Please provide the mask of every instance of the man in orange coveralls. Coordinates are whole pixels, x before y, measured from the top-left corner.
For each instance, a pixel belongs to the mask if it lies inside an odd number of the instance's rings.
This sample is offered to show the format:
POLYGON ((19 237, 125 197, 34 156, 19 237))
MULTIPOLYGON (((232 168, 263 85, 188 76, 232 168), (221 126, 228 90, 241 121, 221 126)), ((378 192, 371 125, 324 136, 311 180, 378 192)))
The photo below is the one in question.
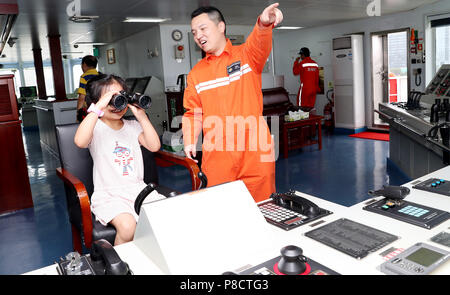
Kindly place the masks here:
POLYGON ((313 108, 315 104, 316 98, 316 93, 320 92, 319 81, 319 70, 318 65, 315 61, 310 58, 310 52, 308 48, 304 47, 299 52, 300 56, 294 61, 293 68, 293 75, 300 75, 301 86, 300 86, 297 97, 297 105, 308 108, 313 108))
POLYGON ((259 17, 251 33, 244 44, 234 47, 225 35, 226 26, 222 13, 215 7, 200 7, 191 14, 191 29, 195 42, 207 55, 193 67, 187 78, 188 85, 184 93, 184 106, 186 110, 182 122, 184 149, 187 157, 191 159, 196 156, 196 145, 202 129, 204 136, 202 150, 202 170, 208 178, 208 186, 239 180, 243 181, 256 202, 267 199, 275 190, 275 167, 274 144, 266 122, 262 116, 263 104, 261 86, 261 74, 272 47, 272 29, 283 20, 282 12, 277 8, 279 4, 275 3, 265 8, 259 17))

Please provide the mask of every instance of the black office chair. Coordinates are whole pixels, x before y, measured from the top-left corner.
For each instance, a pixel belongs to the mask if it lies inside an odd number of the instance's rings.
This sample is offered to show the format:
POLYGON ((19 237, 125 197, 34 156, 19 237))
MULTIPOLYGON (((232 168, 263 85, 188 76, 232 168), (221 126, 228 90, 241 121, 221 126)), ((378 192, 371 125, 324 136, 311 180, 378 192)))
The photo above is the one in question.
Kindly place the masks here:
MULTIPOLYGON (((74 250, 82 254, 83 247, 90 249, 93 241, 104 239, 114 245, 116 231, 112 225, 103 226, 100 222, 96 221, 90 209, 90 198, 94 190, 93 181, 93 162, 89 150, 78 148, 74 143, 74 136, 79 124, 64 125, 56 126, 56 134, 61 165, 56 171, 59 178, 64 182, 69 218, 71 224, 74 250)), ((192 190, 199 189, 202 185, 202 181, 199 177, 200 170, 197 165, 193 160, 162 151, 152 153, 145 148, 141 147, 143 155, 144 165, 144 182, 148 184, 152 183, 156 185, 156 190, 161 194, 169 198, 179 193, 164 186, 158 186, 158 179, 157 166, 167 167, 173 165, 181 165, 185 167, 189 170, 192 182, 192 190)))

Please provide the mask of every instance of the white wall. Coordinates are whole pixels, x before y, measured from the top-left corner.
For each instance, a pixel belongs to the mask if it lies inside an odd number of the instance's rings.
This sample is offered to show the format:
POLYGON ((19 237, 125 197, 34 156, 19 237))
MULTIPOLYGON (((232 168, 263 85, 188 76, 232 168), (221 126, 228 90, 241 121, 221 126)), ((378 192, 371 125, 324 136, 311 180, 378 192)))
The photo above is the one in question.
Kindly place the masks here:
POLYGON ((183 74, 188 74, 191 68, 190 59, 190 54, 188 37, 188 33, 191 30, 190 25, 185 24, 183 25, 160 25, 160 36, 162 52, 162 57, 164 69, 164 76, 162 80, 166 88, 176 86, 177 79, 178 75, 183 74), (175 46, 179 45, 183 45, 185 52, 185 57, 182 62, 178 63, 175 58, 175 46), (177 29, 181 31, 183 36, 179 42, 174 41, 171 36, 173 30, 177 29))
POLYGON ((161 47, 160 30, 158 26, 156 26, 145 31, 138 33, 116 42, 99 48, 99 58, 98 70, 104 73, 120 75, 123 78, 133 77, 154 76, 161 80, 162 80, 164 75, 162 53, 161 47), (116 59, 116 63, 112 64, 108 64, 106 57, 106 51, 114 47, 116 59), (158 52, 158 56, 152 57, 148 55, 149 50, 154 52, 158 52))
MULTIPOLYGON (((289 93, 296 94, 299 86, 298 76, 293 76, 292 71, 292 66, 295 58, 298 52, 301 47, 308 47, 311 51, 311 56, 319 65, 324 67, 325 83, 325 94, 328 89, 328 82, 333 81, 332 66, 332 39, 338 37, 348 34, 357 33, 364 33, 364 72, 366 104, 366 122, 367 126, 371 126, 373 113, 372 100, 371 63, 371 51, 370 36, 372 32, 388 31, 403 28, 413 28, 419 31, 419 38, 424 38, 425 19, 427 15, 438 14, 450 11, 450 0, 444 0, 433 4, 424 6, 408 12, 376 17, 368 17, 365 19, 331 25, 304 29, 286 32, 276 31, 274 35, 274 51, 275 75, 285 75, 285 87, 289 93)), ((415 87, 412 69, 420 67, 425 73, 424 64, 414 64, 410 66, 411 73, 410 80, 411 90, 415 89, 423 92, 426 86, 424 76, 422 75, 423 84, 419 87, 415 87)), ((324 95, 317 95, 316 107, 319 113, 323 113, 323 108, 327 101, 324 95)))
POLYGON ((98 65, 97 69, 101 72, 108 74, 114 74, 119 76, 123 78, 128 78, 128 54, 126 48, 126 44, 121 42, 117 42, 99 47, 98 65), (108 64, 106 50, 114 48, 116 62, 113 64, 108 64))

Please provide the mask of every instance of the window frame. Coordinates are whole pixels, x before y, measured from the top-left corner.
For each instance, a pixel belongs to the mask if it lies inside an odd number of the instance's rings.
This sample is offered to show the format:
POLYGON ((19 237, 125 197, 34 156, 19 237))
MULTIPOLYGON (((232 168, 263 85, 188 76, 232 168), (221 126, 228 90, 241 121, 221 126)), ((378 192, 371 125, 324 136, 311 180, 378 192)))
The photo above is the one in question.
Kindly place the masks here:
POLYGON ((443 19, 450 18, 450 13, 446 12, 436 15, 425 15, 425 30, 426 36, 430 41, 425 43, 426 48, 426 52, 430 52, 425 56, 426 60, 426 76, 425 74, 426 80, 426 85, 428 85, 436 74, 439 69, 436 66, 436 27, 431 27, 431 22, 434 21, 443 19))

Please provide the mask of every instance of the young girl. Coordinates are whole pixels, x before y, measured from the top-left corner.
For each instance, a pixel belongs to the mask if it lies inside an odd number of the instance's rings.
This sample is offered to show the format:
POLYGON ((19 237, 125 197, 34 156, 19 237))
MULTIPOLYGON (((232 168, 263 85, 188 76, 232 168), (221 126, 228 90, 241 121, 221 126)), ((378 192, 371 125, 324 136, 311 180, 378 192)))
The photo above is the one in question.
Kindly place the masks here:
POLYGON ((109 105, 112 96, 127 88, 123 79, 117 76, 102 74, 88 81, 86 98, 93 102, 88 109, 88 114, 79 126, 74 138, 75 144, 81 148, 89 148, 94 163, 93 172, 94 192, 91 199, 91 210, 103 225, 112 224, 116 229, 115 245, 127 242, 133 239, 138 217, 134 209, 134 202, 139 193, 146 185, 143 180, 143 162, 140 144, 152 152, 158 151, 160 147, 159 137, 143 109, 130 105, 120 111, 109 105), (122 118, 129 106, 137 120, 123 120, 122 118))

